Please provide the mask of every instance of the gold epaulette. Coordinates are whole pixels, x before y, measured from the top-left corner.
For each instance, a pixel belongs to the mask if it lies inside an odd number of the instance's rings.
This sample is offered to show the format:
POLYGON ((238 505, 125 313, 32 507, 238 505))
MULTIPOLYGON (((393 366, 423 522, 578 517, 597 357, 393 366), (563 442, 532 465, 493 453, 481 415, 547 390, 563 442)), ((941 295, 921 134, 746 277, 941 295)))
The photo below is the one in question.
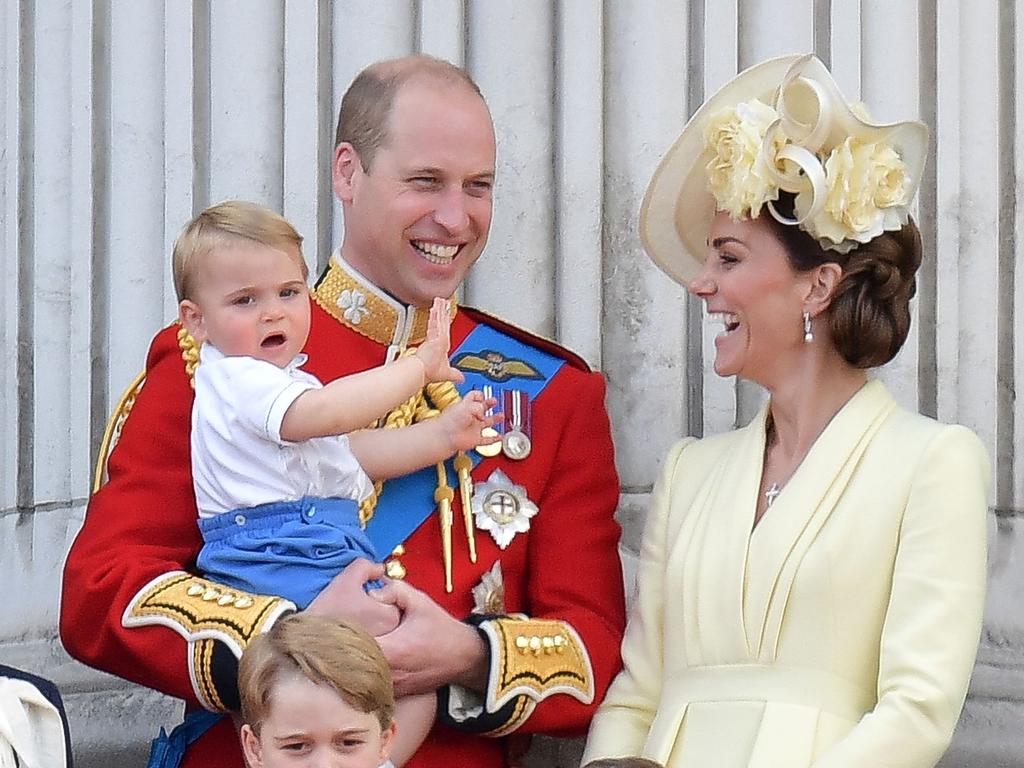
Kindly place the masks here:
POLYGON ((496 712, 515 698, 515 711, 505 724, 487 735, 500 736, 516 730, 527 720, 537 703, 555 694, 567 694, 588 705, 594 700, 594 676, 588 652, 574 628, 565 621, 550 619, 534 619, 518 616, 509 616, 483 621, 479 626, 489 641, 491 663, 488 680, 485 707, 487 712, 496 712))
POLYGON ((158 625, 173 629, 189 643, 189 668, 194 691, 204 707, 215 711, 225 709, 213 683, 212 671, 213 641, 224 643, 239 658, 252 639, 269 628, 284 613, 296 610, 294 603, 278 597, 257 595, 226 587, 210 580, 179 571, 174 571, 161 575, 143 587, 130 602, 122 616, 122 625, 127 628, 158 625))
POLYGON ((146 371, 142 371, 136 376, 120 398, 108 422, 103 435, 97 457, 92 488, 94 494, 105 484, 107 460, 135 403, 137 397, 145 382, 146 376, 146 371))

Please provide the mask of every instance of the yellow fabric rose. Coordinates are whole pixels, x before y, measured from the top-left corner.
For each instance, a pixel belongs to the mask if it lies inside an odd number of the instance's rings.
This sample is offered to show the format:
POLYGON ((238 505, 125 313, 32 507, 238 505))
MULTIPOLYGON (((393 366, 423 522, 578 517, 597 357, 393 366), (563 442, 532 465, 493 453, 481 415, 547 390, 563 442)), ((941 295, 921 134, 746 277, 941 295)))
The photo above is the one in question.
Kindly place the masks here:
MULTIPOLYGON (((756 218, 765 203, 778 198, 778 190, 766 173, 766 164, 774 161, 764 157, 763 144, 768 128, 778 117, 777 111, 757 99, 722 111, 712 117, 704 132, 705 143, 712 155, 706 166, 709 191, 717 201, 719 209, 729 212, 735 219, 756 218)), ((781 135, 772 141, 776 152, 785 142, 781 135)))
MULTIPOLYGON (((824 163, 828 187, 824 210, 809 223, 807 229, 815 237, 837 243, 847 240, 866 242, 883 232, 888 219, 885 209, 907 205, 907 198, 905 165, 891 145, 875 142, 866 142, 854 137, 848 137, 844 142, 833 149, 824 163)), ((803 201, 798 199, 798 210, 803 201)))

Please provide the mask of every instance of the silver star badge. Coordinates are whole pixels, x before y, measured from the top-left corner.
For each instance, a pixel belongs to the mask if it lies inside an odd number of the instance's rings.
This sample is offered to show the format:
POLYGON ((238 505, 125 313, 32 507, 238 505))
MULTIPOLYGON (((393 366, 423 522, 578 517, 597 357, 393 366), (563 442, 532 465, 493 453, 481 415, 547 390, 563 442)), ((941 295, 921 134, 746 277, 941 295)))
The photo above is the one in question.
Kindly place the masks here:
POLYGON ((529 530, 530 524, 529 520, 538 513, 538 507, 527 498, 525 487, 513 483, 501 469, 497 469, 483 482, 475 484, 472 505, 477 529, 488 531, 501 549, 505 549, 517 533, 524 533, 529 530))
POLYGON ((486 615, 500 615, 505 613, 504 586, 500 560, 495 562, 491 569, 483 573, 480 583, 472 588, 472 592, 474 600, 474 607, 471 613, 486 615))

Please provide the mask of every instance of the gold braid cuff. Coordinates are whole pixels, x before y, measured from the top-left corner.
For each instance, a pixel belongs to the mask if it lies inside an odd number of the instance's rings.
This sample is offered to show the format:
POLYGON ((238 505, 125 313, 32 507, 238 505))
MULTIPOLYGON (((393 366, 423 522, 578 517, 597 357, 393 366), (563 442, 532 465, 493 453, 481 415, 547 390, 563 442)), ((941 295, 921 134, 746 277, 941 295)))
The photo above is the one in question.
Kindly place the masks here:
POLYGON ((488 735, 498 736, 511 733, 526 721, 536 704, 555 694, 567 694, 588 705, 594 700, 594 677, 589 655, 580 637, 571 625, 564 621, 508 616, 482 622, 479 627, 489 641, 491 662, 484 707, 489 712, 495 712, 516 697, 520 697, 508 722, 488 735))
POLYGON ((173 629, 189 643, 189 669, 195 693, 204 706, 213 710, 224 709, 213 684, 211 668, 213 641, 223 642, 237 658, 254 637, 268 630, 282 614, 296 610, 294 603, 278 597, 257 595, 228 588, 209 580, 179 571, 163 574, 144 586, 129 603, 122 617, 122 625, 127 628, 159 625, 173 629))

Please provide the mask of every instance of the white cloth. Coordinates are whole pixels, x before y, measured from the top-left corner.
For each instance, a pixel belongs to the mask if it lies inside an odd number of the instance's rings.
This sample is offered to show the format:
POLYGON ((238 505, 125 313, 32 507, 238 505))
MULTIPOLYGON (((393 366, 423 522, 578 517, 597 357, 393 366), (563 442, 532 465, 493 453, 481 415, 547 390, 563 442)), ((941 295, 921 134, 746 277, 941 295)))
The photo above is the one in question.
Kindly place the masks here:
POLYGON ((296 500, 304 496, 363 499, 372 491, 372 484, 352 453, 345 435, 313 438, 299 443, 284 441, 280 434, 282 419, 294 400, 306 391, 323 387, 317 378, 298 368, 306 362, 306 355, 299 355, 283 369, 268 362, 242 356, 226 356, 207 342, 201 349, 201 361, 195 372, 195 400, 192 412, 191 454, 193 478, 200 518, 273 502, 296 500))
POLYGON ((35 686, 24 680, 2 677, 0 681, 0 768, 65 768, 66 764, 64 729, 58 710, 35 686))

